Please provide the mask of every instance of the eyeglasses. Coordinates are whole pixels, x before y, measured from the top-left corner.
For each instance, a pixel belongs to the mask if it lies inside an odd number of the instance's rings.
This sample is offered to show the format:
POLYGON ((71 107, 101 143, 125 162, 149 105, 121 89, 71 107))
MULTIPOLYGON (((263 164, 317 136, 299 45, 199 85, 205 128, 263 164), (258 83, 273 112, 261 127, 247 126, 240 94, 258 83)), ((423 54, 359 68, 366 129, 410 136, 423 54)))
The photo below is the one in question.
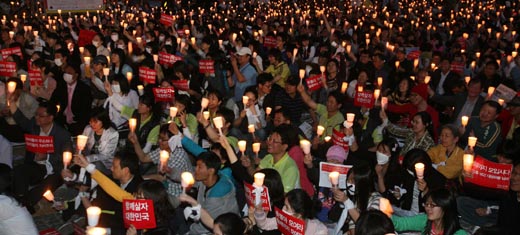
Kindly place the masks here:
POLYGON ((434 203, 423 203, 423 206, 426 208, 431 208, 440 207, 434 203))

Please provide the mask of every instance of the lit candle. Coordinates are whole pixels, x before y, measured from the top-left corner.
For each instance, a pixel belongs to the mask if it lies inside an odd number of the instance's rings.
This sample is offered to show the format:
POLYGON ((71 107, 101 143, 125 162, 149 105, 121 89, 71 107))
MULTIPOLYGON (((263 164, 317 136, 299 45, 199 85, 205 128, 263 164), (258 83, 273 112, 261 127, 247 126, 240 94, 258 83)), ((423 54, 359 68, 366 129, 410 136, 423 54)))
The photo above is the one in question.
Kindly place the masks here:
POLYGON ((389 218, 393 213, 393 209, 388 199, 382 197, 379 201, 379 207, 380 211, 387 215, 389 218))
POLYGON ((128 50, 128 54, 132 54, 133 50, 133 46, 132 42, 128 42, 128 47, 127 45, 128 50))
POLYGON ((245 152, 247 145, 247 141, 245 140, 242 140, 238 141, 239 152, 240 151, 244 157, 245 154, 245 152))
POLYGON ((126 75, 126 77, 129 83, 132 81, 133 76, 132 72, 127 72, 126 75))
POLYGON ((8 82, 8 93, 13 93, 15 90, 17 85, 16 82, 12 81, 8 82))
POLYGON ((88 139, 88 136, 82 135, 78 135, 77 138, 77 148, 79 151, 80 154, 81 152, 85 147, 88 139))
POLYGON ((105 77, 109 77, 108 76, 110 72, 110 68, 103 68, 103 74, 105 77))
POLYGON ((344 94, 345 94, 346 91, 348 87, 348 83, 347 82, 343 82, 341 88, 341 93, 344 94))
POLYGON ((298 48, 294 48, 293 51, 293 55, 292 62, 294 63, 298 52, 298 48))
POLYGON ((303 139, 304 140, 300 140, 300 146, 305 154, 310 154, 310 149, 311 145, 310 141, 303 139))
POLYGON ((137 44, 141 44, 142 42, 142 38, 140 37, 138 37, 136 38, 137 44))
POLYGON ((300 69, 299 72, 299 76, 301 80, 305 77, 305 70, 304 69, 300 69))
POLYGON ((154 54, 153 57, 154 62, 157 63, 158 61, 159 56, 156 54, 154 54))
POLYGON ((259 153, 261 145, 261 143, 254 143, 252 144, 252 148, 253 152, 257 155, 255 156, 258 157, 258 153, 259 153))
POLYGON ((93 227, 94 227, 98 224, 100 215, 101 214, 101 210, 100 208, 95 206, 92 206, 87 208, 88 226, 93 227))
POLYGON ((139 95, 142 96, 144 93, 144 86, 142 85, 138 85, 137 87, 139 95))
POLYGON ((84 61, 85 65, 90 65, 91 59, 90 57, 84 57, 84 61))
POLYGON ((487 91, 488 95, 488 97, 491 97, 493 94, 495 90, 495 87, 490 86, 488 89, 488 93, 487 91))
POLYGON ((462 116, 461 119, 461 123, 463 127, 467 126, 469 119, 469 117, 467 116, 462 116))
POLYGON ((134 133, 136 129, 137 121, 137 119, 135 118, 130 118, 129 121, 129 126, 130 132, 134 133))
POLYGON ((250 124, 249 126, 248 124, 248 132, 254 134, 255 130, 255 125, 254 124, 250 124))
POLYGON ((399 61, 395 61, 395 66, 397 69, 398 67, 399 69, 400 63, 399 61))
POLYGON ((72 153, 69 151, 64 151, 63 154, 63 164, 65 169, 67 168, 71 161, 72 157, 72 153))
POLYGON ((210 114, 210 112, 208 111, 203 111, 203 117, 205 120, 209 120, 210 114))
POLYGON ((329 179, 331 183, 333 188, 336 188, 338 186, 339 180, 339 172, 335 171, 329 173, 329 179))
POLYGON ((379 87, 381 87, 383 82, 383 78, 382 77, 378 77, 377 79, 377 83, 379 87))
POLYGON ((324 127, 320 125, 318 125, 317 128, 317 135, 319 138, 322 134, 323 136, 324 130, 325 132, 325 127, 324 127))
POLYGON ((388 103, 388 97, 382 97, 381 100, 381 106, 383 110, 385 109, 388 103))
POLYGON ((183 172, 181 175, 181 185, 183 189, 183 193, 186 193, 186 189, 195 183, 195 181, 192 174, 189 172, 183 172))
POLYGON ((47 190, 43 195, 43 197, 47 199, 47 200, 52 202, 53 200, 54 202, 54 196, 52 192, 50 191, 52 190, 47 190))
POLYGON ((257 187, 262 187, 263 185, 264 180, 265 178, 265 174, 260 172, 258 172, 254 174, 254 185, 259 186, 257 187))
POLYGON ((346 116, 347 121, 350 122, 354 122, 355 116, 355 114, 353 113, 347 113, 346 116))
POLYGON ((465 173, 471 173, 472 169, 472 167, 474 160, 474 155, 470 154, 464 154, 463 159, 463 168, 465 173))
POLYGON ((478 139, 479 138, 471 136, 469 137, 468 138, 468 145, 471 149, 472 148, 475 146, 478 139))
POLYGON ((23 74, 22 75, 21 73, 20 78, 23 84, 24 82, 25 84, 26 78, 27 80, 27 75, 23 74))
POLYGON ((325 73, 326 69, 326 66, 322 66, 324 65, 320 66, 320 71, 322 74, 325 73))
POLYGON ((424 177, 424 169, 425 165, 422 163, 416 163, 415 166, 416 175, 418 179, 423 179, 424 177))
POLYGON ((419 64, 419 59, 414 59, 414 68, 417 68, 419 64))
POLYGON ((242 102, 244 106, 244 109, 246 107, 249 101, 249 97, 247 96, 243 96, 242 98, 242 102))
POLYGON ((380 89, 375 89, 374 92, 374 99, 377 100, 379 98, 380 94, 380 89))
POLYGON ((471 78, 470 76, 465 76, 464 80, 465 78, 465 83, 468 84, 470 83, 468 82, 472 79, 471 78))
POLYGON ((177 115, 178 109, 177 107, 170 107, 170 111, 169 111, 171 119, 173 120, 177 115))
POLYGON ((57 111, 58 114, 60 110, 60 105, 56 105, 57 111))
POLYGON ((209 103, 209 99, 205 98, 204 96, 201 101, 201 108, 202 110, 206 109, 209 103))
POLYGON ((425 76, 425 81, 424 79, 425 84, 428 84, 430 82, 431 78, 431 76, 425 76))
POLYGON ((327 142, 329 142, 331 140, 331 136, 326 136, 325 138, 324 136, 324 141, 327 142))
POLYGON ((272 110, 272 108, 270 107, 266 107, 266 114, 269 115, 271 114, 272 110))
POLYGON ((357 87, 357 92, 361 93, 362 91, 363 93, 364 88, 363 90, 363 85, 362 87, 361 85, 357 87))
POLYGON ((107 234, 107 230, 105 228, 97 227, 88 227, 86 230, 86 235, 105 235, 107 234))
POLYGON ((10 39, 13 39, 15 34, 14 31, 9 31, 9 35, 10 39))
POLYGON ((220 135, 222 135, 223 120, 224 119, 220 116, 213 118, 213 122, 215 127, 219 130, 220 135))
POLYGON ((169 152, 165 150, 161 150, 160 153, 160 171, 163 171, 165 166, 167 165, 168 160, 170 156, 170 153, 169 152))

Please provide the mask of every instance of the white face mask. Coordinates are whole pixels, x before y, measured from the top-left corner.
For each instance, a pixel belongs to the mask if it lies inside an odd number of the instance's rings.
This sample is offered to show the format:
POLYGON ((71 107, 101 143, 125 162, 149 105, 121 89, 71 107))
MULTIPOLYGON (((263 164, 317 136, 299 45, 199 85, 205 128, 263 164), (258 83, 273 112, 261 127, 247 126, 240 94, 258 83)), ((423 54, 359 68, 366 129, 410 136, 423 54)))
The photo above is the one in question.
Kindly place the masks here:
POLYGON ((152 53, 152 49, 150 48, 145 48, 146 52, 150 54, 152 53))
POLYGON ((388 163, 390 156, 387 155, 378 151, 376 152, 377 162, 379 165, 383 165, 387 163, 388 163))
POLYGON ((347 182, 347 189, 349 194, 351 195, 355 195, 355 184, 352 184, 347 182))
POLYGON ((170 45, 171 46, 172 45, 172 41, 167 41, 166 40, 165 45, 170 45))
POLYGON ((144 40, 147 42, 145 43, 150 43, 152 41, 149 39, 144 40))
POLYGON ((68 84, 71 84, 73 81, 73 75, 71 74, 65 73, 64 75, 63 73, 63 77, 64 81, 68 84))
POLYGON ((331 43, 331 46, 336 47, 339 45, 334 41, 331 43))
POLYGON ((118 43, 117 48, 121 49, 125 49, 125 45, 123 44, 119 44, 118 43))
POLYGON ((61 66, 63 64, 60 58, 56 58, 55 57, 54 62, 56 66, 61 66))
POLYGON ((120 85, 118 84, 116 85, 111 85, 112 91, 112 92, 117 93, 121 92, 120 87, 120 85))
POLYGON ((94 47, 99 47, 101 43, 97 41, 92 41, 92 45, 96 46, 94 47))
POLYGON ((161 36, 163 35, 159 36, 159 41, 162 42, 165 40, 165 36, 161 36))
POLYGON ((111 40, 114 42, 118 41, 119 37, 118 39, 118 34, 112 34, 111 36, 111 40))

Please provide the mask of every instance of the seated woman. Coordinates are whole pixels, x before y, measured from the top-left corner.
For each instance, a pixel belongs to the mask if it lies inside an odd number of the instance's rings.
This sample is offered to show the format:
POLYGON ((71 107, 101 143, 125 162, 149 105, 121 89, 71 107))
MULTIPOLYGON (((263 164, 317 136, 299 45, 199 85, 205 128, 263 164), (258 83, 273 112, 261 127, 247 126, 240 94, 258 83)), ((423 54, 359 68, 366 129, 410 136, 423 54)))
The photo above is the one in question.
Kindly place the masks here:
POLYGON ((428 154, 432 161, 434 169, 435 168, 449 180, 455 180, 462 176, 463 164, 463 160, 464 150, 460 148, 457 144, 459 137, 459 132, 457 127, 453 125, 449 124, 442 127, 440 135, 440 144, 436 146, 429 149, 428 154))
POLYGON ((131 109, 137 109, 139 102, 139 97, 137 93, 133 90, 131 90, 127 78, 120 74, 115 74, 111 84, 107 81, 104 82, 104 87, 108 94, 108 97, 104 103, 103 107, 107 109, 109 113, 110 119, 115 125, 117 129, 121 129, 126 123, 128 119, 120 113, 124 107, 131 109))
POLYGON ((264 140, 266 136, 265 128, 267 124, 265 119, 265 115, 264 110, 260 108, 257 102, 258 93, 253 86, 246 89, 244 96, 248 96, 248 101, 245 105, 245 107, 242 105, 238 105, 243 108, 241 110, 238 118, 234 121, 233 126, 233 134, 238 137, 242 137, 245 139, 250 139, 254 141, 252 138, 246 138, 243 136, 247 136, 248 130, 249 125, 254 125, 255 132, 254 133, 255 137, 261 140, 264 140))
POLYGON ((175 107, 178 109, 176 117, 173 120, 177 125, 182 127, 182 131, 183 135, 191 139, 195 142, 198 142, 198 124, 196 116, 189 112, 191 107, 194 107, 188 95, 178 95, 175 99, 175 107))
POLYGON ((317 219, 315 218, 315 214, 314 210, 315 206, 313 201, 305 191, 301 189, 293 189, 287 193, 284 207, 282 208, 286 213, 291 214, 297 218, 305 220, 305 235, 327 235, 328 231, 327 227, 317 219))
POLYGON ((468 233, 461 229, 458 216, 455 196, 445 189, 441 189, 437 190, 433 190, 425 196, 426 199, 424 204, 426 212, 427 213, 409 217, 403 217, 393 216, 392 220, 397 231, 418 231, 422 234, 432 234, 455 235, 464 235, 468 233))
MULTIPOLYGON (((401 105, 409 104, 410 102, 411 89, 413 86, 413 82, 411 79, 407 78, 402 78, 399 83, 397 89, 394 90, 388 97, 388 101, 394 103, 392 104, 401 105)), ((399 116, 397 122, 395 123, 399 126, 406 127, 410 121, 409 118, 410 118, 408 113, 402 113, 400 114, 396 114, 399 116)))

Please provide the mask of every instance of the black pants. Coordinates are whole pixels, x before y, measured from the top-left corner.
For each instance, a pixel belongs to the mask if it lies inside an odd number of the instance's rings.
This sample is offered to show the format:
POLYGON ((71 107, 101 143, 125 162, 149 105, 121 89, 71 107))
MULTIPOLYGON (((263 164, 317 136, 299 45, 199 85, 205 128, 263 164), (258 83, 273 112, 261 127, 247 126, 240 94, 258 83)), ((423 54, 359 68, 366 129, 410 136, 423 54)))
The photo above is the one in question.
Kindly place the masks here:
POLYGON ((29 206, 33 206, 42 198, 43 194, 46 190, 54 191, 64 182, 59 172, 50 175, 45 178, 46 174, 46 169, 44 165, 37 164, 36 162, 25 163, 14 168, 14 183, 13 187, 15 195, 21 196, 23 202, 29 206))

